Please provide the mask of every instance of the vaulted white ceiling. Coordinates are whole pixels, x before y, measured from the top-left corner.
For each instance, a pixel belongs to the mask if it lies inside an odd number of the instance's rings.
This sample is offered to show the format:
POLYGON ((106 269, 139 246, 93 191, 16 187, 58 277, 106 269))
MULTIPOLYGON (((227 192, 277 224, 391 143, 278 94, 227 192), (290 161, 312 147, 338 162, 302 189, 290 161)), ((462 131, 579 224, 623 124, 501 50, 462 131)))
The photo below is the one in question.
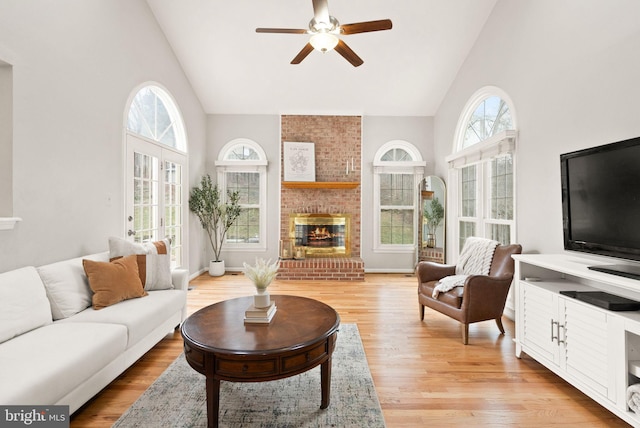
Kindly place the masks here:
POLYGON ((297 28, 306 29, 313 15, 312 0, 146 0, 208 114, 342 114, 408 116, 433 116, 491 12, 497 0, 329 0, 329 12, 343 24, 390 18, 394 24, 392 30, 342 36, 343 40, 365 61, 360 67, 354 67, 334 51, 323 54, 314 50, 300 65, 290 65, 291 61, 308 41, 308 36, 300 34, 260 34, 254 31, 258 27, 297 28))

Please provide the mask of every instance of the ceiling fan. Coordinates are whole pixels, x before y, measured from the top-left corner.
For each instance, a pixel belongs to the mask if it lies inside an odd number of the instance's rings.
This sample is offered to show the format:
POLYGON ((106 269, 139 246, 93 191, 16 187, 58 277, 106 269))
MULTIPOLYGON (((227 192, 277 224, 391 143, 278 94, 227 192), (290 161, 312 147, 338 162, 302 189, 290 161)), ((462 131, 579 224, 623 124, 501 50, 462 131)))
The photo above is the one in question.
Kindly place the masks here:
POLYGON ((309 23, 309 29, 265 28, 256 28, 256 32, 265 33, 309 34, 311 36, 309 41, 296 56, 291 62, 291 64, 300 64, 314 49, 324 52, 334 49, 355 67, 360 66, 364 62, 339 36, 392 29, 392 22, 388 19, 347 24, 341 25, 336 18, 329 14, 327 0, 312 0, 314 12, 314 16, 309 23))

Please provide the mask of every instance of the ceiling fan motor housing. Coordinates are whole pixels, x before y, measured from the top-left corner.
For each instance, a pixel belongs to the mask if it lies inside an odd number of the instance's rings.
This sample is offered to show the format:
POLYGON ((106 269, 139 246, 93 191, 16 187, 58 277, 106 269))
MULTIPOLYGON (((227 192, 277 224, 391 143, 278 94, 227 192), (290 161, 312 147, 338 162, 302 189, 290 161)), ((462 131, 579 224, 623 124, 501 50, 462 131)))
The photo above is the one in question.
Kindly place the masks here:
POLYGON ((339 29, 340 25, 337 19, 333 16, 329 16, 329 22, 319 21, 314 17, 309 23, 309 28, 311 33, 322 33, 327 32, 334 33, 339 33, 339 29))

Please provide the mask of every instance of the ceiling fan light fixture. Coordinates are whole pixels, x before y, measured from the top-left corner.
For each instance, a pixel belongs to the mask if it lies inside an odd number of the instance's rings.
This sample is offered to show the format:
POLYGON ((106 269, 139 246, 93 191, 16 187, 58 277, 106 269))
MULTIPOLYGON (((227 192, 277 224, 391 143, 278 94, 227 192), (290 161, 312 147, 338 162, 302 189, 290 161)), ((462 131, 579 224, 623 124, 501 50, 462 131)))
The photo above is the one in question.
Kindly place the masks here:
POLYGON ((309 22, 308 30, 287 28, 256 28, 257 33, 305 34, 309 35, 309 40, 291 62, 291 64, 300 64, 312 51, 317 50, 323 53, 334 50, 355 67, 362 65, 364 61, 338 36, 342 36, 386 30, 392 29, 392 23, 390 19, 359 22, 341 25, 337 19, 329 14, 328 5, 328 0, 312 0, 314 12, 314 16, 309 22))
POLYGON ((315 49, 323 53, 331 50, 335 48, 339 41, 338 37, 334 34, 325 32, 318 32, 320 33, 313 34, 310 39, 310 43, 313 47, 315 49))

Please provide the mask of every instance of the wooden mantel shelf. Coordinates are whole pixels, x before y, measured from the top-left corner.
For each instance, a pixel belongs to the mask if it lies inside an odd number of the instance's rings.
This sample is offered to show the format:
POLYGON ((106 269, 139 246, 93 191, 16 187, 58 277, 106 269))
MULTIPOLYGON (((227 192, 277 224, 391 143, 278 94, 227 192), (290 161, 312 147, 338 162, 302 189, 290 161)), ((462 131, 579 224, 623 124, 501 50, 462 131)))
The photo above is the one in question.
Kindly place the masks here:
POLYGON ((360 184, 360 182, 305 182, 283 181, 282 186, 286 188, 305 189, 353 189, 357 188, 360 184))

